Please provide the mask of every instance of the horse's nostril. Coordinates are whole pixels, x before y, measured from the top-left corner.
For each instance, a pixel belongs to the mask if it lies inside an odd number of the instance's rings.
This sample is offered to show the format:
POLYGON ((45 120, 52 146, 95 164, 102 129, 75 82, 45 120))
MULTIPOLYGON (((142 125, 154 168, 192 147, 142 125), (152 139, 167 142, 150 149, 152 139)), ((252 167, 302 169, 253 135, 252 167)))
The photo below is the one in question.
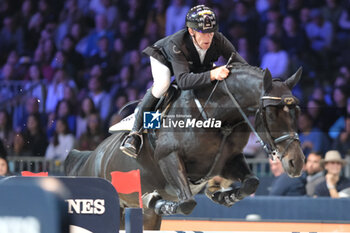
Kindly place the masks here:
POLYGON ((289 161, 290 167, 294 167, 293 168, 295 167, 294 160, 292 159, 290 160, 289 161))

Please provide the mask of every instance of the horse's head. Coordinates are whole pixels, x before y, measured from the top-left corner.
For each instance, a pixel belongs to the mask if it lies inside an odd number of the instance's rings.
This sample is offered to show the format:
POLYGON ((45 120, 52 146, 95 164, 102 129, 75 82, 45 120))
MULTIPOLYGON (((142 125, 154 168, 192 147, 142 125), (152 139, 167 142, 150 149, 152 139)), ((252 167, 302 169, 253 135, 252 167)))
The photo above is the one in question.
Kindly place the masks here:
POLYGON ((255 125, 257 131, 262 139, 266 144, 268 150, 272 157, 281 159, 284 169, 292 178, 300 175, 303 167, 305 157, 301 148, 297 132, 297 120, 300 110, 298 106, 298 100, 293 96, 291 91, 301 77, 302 69, 300 68, 297 72, 285 81, 273 80, 268 69, 265 70, 263 86, 264 86, 264 95, 261 97, 259 109, 256 116, 255 125))

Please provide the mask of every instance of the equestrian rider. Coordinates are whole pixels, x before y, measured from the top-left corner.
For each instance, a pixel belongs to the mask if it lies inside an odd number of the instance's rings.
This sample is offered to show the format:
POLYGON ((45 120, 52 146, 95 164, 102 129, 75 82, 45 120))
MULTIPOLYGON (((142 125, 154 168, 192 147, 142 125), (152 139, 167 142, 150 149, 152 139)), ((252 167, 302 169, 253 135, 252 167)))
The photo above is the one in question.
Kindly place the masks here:
POLYGON ((171 76, 174 75, 178 87, 183 90, 199 88, 209 84, 216 80, 222 80, 228 77, 230 71, 224 66, 215 67, 214 64, 221 55, 228 60, 233 52, 235 54, 234 61, 247 63, 236 51, 234 47, 226 37, 222 33, 218 32, 218 27, 217 18, 212 9, 203 5, 197 5, 189 10, 186 16, 186 28, 179 31, 158 41, 154 44, 146 48, 143 53, 147 54, 150 58, 151 69, 154 81, 152 88, 148 90, 139 106, 139 110, 136 114, 133 128, 120 148, 123 152, 132 157, 136 158, 140 149, 142 133, 143 119, 143 113, 146 111, 153 111, 159 99, 168 89, 170 85, 171 76))

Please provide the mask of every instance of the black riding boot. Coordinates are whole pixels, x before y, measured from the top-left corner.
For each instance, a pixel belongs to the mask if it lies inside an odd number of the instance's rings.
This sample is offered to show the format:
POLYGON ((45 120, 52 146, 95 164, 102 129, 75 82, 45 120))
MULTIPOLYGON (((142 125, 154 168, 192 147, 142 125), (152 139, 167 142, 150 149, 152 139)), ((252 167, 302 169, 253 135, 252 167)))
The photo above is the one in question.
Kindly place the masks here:
POLYGON ((142 130, 143 122, 143 113, 146 111, 150 111, 154 110, 155 107, 159 100, 159 98, 154 97, 151 92, 151 90, 148 90, 145 95, 138 107, 138 111, 135 115, 135 119, 133 127, 131 131, 124 142, 120 147, 121 150, 126 154, 134 158, 137 158, 138 153, 140 149, 141 143, 142 132, 139 132, 142 130))

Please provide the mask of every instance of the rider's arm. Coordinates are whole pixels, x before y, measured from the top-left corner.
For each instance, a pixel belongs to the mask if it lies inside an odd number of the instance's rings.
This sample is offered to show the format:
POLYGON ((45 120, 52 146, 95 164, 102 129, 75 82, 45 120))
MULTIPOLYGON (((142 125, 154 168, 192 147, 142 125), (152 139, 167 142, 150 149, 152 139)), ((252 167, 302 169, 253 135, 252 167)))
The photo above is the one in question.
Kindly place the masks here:
POLYGON ((189 63, 186 58, 182 51, 173 43, 169 41, 168 47, 169 45, 169 51, 171 51, 170 58, 170 59, 174 73, 175 78, 178 85, 180 89, 184 90, 198 88, 205 86, 211 83, 210 72, 211 71, 208 71, 200 73, 195 73, 191 72, 189 67, 189 63))

